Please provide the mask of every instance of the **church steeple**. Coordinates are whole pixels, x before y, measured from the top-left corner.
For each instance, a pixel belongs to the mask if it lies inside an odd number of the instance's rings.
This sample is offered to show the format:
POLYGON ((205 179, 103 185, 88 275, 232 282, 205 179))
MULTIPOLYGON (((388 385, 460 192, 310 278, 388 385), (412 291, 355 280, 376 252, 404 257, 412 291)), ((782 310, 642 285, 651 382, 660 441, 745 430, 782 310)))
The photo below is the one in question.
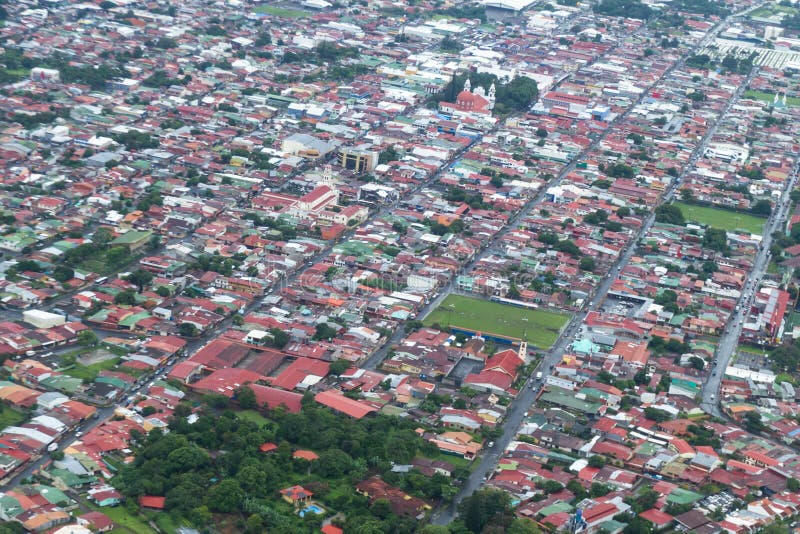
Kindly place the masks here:
POLYGON ((489 104, 488 109, 493 109, 495 103, 496 95, 496 87, 494 83, 491 84, 487 97, 489 101, 489 104))
POLYGON ((468 76, 465 82, 463 90, 467 92, 471 92, 471 82, 469 78, 468 76))

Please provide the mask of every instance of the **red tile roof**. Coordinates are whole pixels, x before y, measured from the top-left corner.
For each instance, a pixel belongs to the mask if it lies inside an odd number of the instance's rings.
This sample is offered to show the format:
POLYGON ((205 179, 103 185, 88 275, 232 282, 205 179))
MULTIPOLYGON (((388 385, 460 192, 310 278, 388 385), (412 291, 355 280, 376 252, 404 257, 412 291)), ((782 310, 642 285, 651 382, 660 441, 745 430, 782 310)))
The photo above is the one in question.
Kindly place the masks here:
POLYGON ((165 504, 165 497, 161 496, 139 496, 139 502, 140 506, 150 508, 163 509, 165 504))
POLYGON ((321 392, 315 396, 315 401, 336 411, 357 419, 359 419, 378 410, 368 404, 351 399, 336 391, 332 390, 321 392))

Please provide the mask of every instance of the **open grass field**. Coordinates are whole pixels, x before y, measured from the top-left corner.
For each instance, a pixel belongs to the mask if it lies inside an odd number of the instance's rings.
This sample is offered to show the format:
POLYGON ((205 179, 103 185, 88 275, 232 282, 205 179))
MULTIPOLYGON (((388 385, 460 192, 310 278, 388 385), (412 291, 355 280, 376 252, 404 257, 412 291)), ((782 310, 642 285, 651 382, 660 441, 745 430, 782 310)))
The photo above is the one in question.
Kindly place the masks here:
POLYGON ((255 410, 244 410, 240 411, 237 411, 236 414, 240 419, 252 422, 262 427, 266 424, 270 424, 270 421, 255 410))
POLYGON ((762 218, 747 214, 723 209, 701 206, 679 202, 674 203, 679 207, 687 221, 702 224, 729 231, 738 230, 744 230, 756 234, 761 234, 763 230, 763 226, 766 221, 762 218))
POLYGON ((117 525, 112 532, 116 533, 141 534, 156 534, 156 532, 143 518, 128 511, 124 506, 108 507, 100 507, 95 504, 84 499, 81 500, 87 507, 105 514, 117 525))
POLYGON ((425 326, 437 324, 443 327, 460 327, 485 333, 524 339, 540 348, 549 348, 557 340, 560 329, 569 321, 569 315, 534 309, 525 309, 489 301, 456 295, 449 295, 438 308, 432 311, 424 321, 425 326))
MULTIPOLYGON (((754 99, 762 101, 766 103, 772 104, 774 101, 774 94, 760 91, 748 90, 744 94, 744 98, 754 99)), ((787 96, 786 101, 787 106, 800 106, 800 98, 796 97, 787 96)), ((782 101, 782 95, 781 98, 782 101)))
POLYGON ((794 8, 789 6, 783 6, 776 3, 772 4, 769 4, 754 10, 748 14, 750 18, 768 18, 778 14, 783 13, 790 16, 798 11, 794 8))
POLYGON ((301 18, 310 16, 310 13, 300 10, 289 9, 280 7, 265 5, 261 5, 254 8, 255 13, 267 14, 283 18, 301 18))
POLYGON ((86 366, 78 364, 71 368, 64 371, 64 374, 83 380, 92 381, 97 377, 100 371, 109 370, 119 363, 119 357, 106 360, 86 366))

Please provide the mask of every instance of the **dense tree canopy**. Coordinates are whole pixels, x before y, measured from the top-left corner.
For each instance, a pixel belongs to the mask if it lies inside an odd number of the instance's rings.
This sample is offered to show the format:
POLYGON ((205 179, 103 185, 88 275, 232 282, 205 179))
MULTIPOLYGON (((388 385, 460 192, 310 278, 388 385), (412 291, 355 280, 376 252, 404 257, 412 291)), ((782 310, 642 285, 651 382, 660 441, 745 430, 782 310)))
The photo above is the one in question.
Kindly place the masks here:
POLYGON ((680 208, 673 204, 662 204, 661 206, 657 207, 655 212, 656 214, 655 220, 658 222, 676 225, 685 225, 685 220, 682 212, 680 208))
POLYGON ((653 13, 652 9, 638 0, 602 0, 593 6, 594 11, 604 15, 640 19, 648 19, 653 13))
MULTIPOLYGON (((405 474, 393 473, 391 462, 407 463, 419 454, 436 453, 414 430, 416 426, 412 422, 382 415, 358 420, 336 415, 305 397, 301 413, 288 413, 281 408, 265 412, 264 425, 240 418, 228 408, 228 398, 220 396, 219 402, 209 396, 197 412, 199 418, 191 424, 185 417, 193 408, 187 403, 178 406, 168 434, 156 429, 136 439, 134 463, 122 469, 113 482, 132 501, 142 495, 164 495, 168 512, 202 527, 211 520, 211 514, 243 514, 263 531, 285 533, 319 532, 319 521, 303 520, 281 501, 278 490, 299 483, 315 493, 314 499, 347 516, 347 532, 357 532, 369 525, 367 532, 415 532, 415 520, 397 517, 381 503, 372 504, 354 491, 353 484, 377 473, 387 482, 415 496, 431 500, 452 496, 455 490, 448 478, 438 474, 428 478, 415 470, 405 474), (320 456, 314 462, 292 459, 292 450, 311 449, 320 456), (259 447, 266 442, 278 443, 278 451, 268 455, 260 452, 259 447)), ((249 403, 250 388, 244 387, 236 391, 236 401, 249 403)))

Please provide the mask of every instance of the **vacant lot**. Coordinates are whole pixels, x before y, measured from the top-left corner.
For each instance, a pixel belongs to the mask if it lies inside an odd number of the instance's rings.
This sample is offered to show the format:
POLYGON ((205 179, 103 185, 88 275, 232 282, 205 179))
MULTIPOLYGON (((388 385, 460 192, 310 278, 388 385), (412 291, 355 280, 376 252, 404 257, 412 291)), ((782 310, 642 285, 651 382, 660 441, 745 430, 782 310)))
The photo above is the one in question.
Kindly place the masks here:
POLYGON ((677 202, 674 204, 679 207, 687 221, 701 224, 729 231, 742 230, 756 234, 761 234, 766 219, 743 213, 722 209, 677 202))
POLYGON ((438 324, 443 327, 460 327, 484 333, 523 339, 541 348, 548 348, 556 341, 560 330, 569 319, 569 315, 534 309, 525 309, 484 300, 454 295, 449 295, 436 310, 430 313, 423 323, 427 325, 438 324))

